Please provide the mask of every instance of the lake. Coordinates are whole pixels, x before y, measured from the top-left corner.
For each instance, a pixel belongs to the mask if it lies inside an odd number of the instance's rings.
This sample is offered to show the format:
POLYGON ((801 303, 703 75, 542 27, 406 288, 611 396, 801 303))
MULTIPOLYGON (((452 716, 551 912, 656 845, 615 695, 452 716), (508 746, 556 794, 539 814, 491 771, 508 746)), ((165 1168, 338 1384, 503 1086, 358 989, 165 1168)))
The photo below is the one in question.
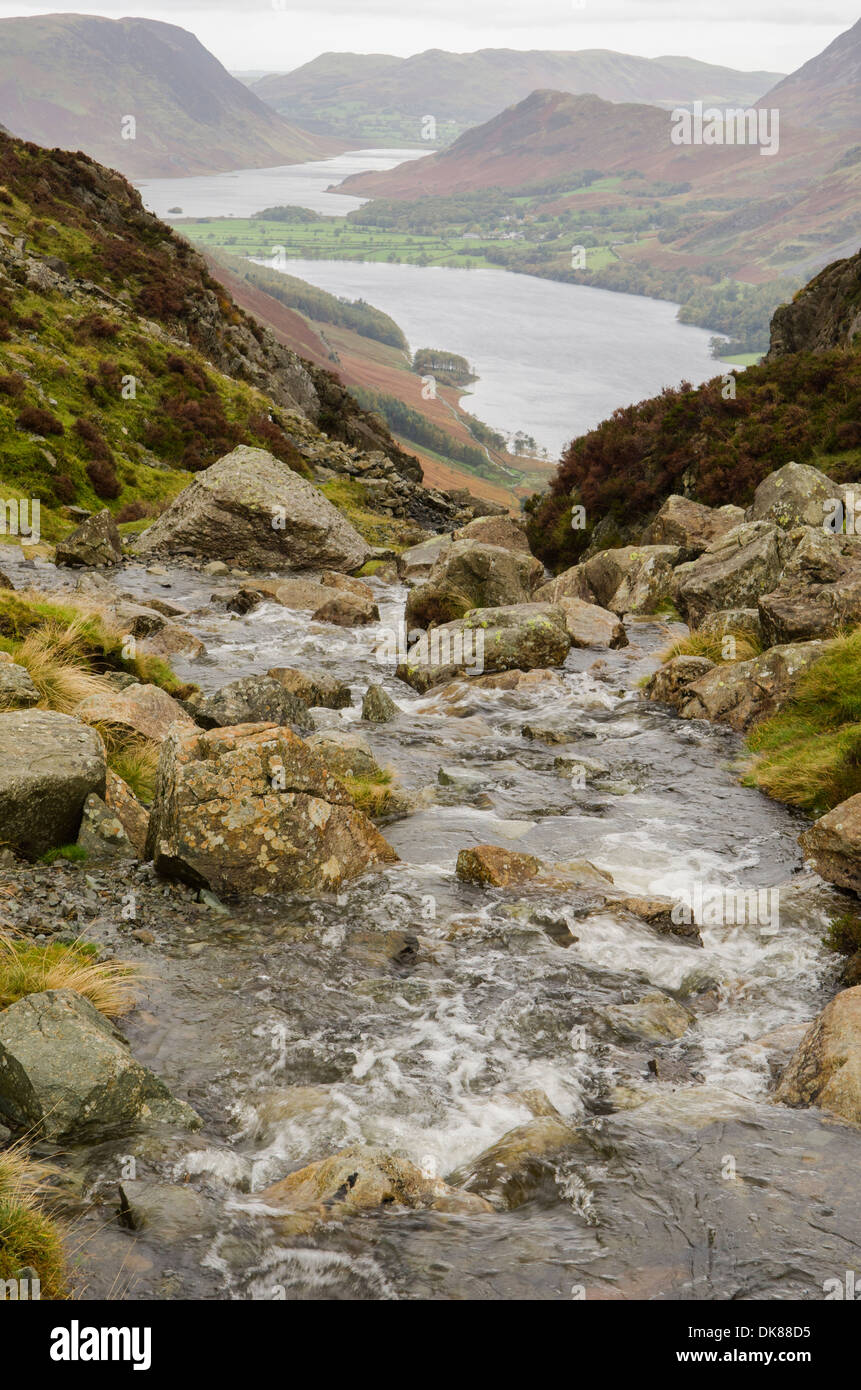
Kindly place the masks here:
POLYGON ((686 379, 696 385, 728 369, 709 356, 710 332, 678 323, 675 304, 588 287, 558 283, 496 269, 470 270, 383 263, 291 259, 264 262, 339 296, 362 298, 397 320, 412 348, 435 347, 466 356, 479 378, 462 402, 466 409, 505 434, 522 429, 555 457, 573 436, 592 428, 616 408, 649 397, 686 379))
MULTIPOLYGON (((399 264, 295 259, 275 266, 339 296, 364 299, 390 315, 403 328, 412 348, 431 347, 457 352, 469 360, 479 378, 464 401, 466 408, 506 435, 522 429, 555 457, 573 436, 594 426, 618 407, 649 397, 685 379, 696 385, 726 369, 709 355, 710 332, 678 323, 675 304, 583 286, 562 284, 495 269, 469 270, 399 264)), ((349 174, 365 169, 385 170, 425 152, 413 149, 371 149, 304 164, 177 179, 151 179, 138 184, 146 207, 170 221, 169 208, 180 207, 186 217, 249 216, 271 205, 301 205, 326 215, 344 215, 367 200, 326 192, 349 174)))

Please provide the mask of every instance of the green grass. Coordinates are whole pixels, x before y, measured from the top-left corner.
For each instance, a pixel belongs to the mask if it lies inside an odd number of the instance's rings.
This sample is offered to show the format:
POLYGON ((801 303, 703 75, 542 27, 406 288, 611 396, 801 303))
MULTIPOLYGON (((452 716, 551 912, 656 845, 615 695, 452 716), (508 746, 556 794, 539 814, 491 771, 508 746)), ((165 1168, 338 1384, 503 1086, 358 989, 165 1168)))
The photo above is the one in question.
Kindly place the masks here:
POLYGON ((851 911, 833 918, 823 939, 824 943, 829 950, 841 955, 850 956, 861 949, 861 916, 851 911))
POLYGON ((95 946, 85 942, 37 944, 0 933, 0 1011, 29 995, 53 989, 70 989, 88 1000, 107 1017, 116 1017, 128 1012, 136 1002, 135 967, 127 963, 111 960, 99 961, 95 946))
POLYGON ((861 791, 861 629, 856 629, 850 636, 833 641, 824 655, 800 677, 793 699, 749 735, 748 744, 757 757, 746 780, 778 800, 793 804, 818 816, 861 791))
POLYGON ((65 1299, 69 1293, 68 1275, 62 1230, 43 1210, 45 1188, 54 1171, 50 1166, 32 1161, 23 1145, 15 1145, 0 1151, 0 1281, 21 1277, 21 1271, 28 1267, 35 1270, 40 1280, 40 1297, 44 1300, 65 1299))
POLYGON ((75 843, 52 848, 39 858, 41 862, 49 865, 61 859, 67 862, 85 862, 88 857, 87 852, 83 847, 75 843))

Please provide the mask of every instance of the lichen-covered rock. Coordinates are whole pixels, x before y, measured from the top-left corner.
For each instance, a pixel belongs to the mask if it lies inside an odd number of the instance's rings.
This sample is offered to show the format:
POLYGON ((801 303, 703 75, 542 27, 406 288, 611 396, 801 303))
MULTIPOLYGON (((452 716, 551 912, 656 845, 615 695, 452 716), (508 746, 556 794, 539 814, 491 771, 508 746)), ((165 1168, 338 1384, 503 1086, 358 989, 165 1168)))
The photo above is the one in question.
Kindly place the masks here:
POLYGON ((72 533, 57 544, 55 550, 55 562, 59 565, 78 567, 96 567, 113 566, 121 562, 123 554, 121 537, 110 511, 104 510, 87 518, 72 533))
POLYGON ((105 861, 124 856, 131 857, 134 852, 121 820, 107 805, 105 800, 91 793, 85 801, 77 844, 84 850, 91 861, 105 861))
POLYGON ((453 542, 434 564, 425 583, 412 590, 407 599, 405 618, 408 627, 421 627, 457 620, 472 609, 502 606, 529 602, 543 575, 543 565, 529 553, 469 540, 459 540, 453 542))
POLYGON ((88 697, 76 708, 76 717, 88 724, 112 724, 131 730, 152 741, 161 742, 175 723, 192 729, 193 721, 178 702, 159 686, 148 684, 134 684, 121 691, 110 691, 88 697))
POLYGON ((456 1190, 438 1178, 430 1177, 404 1156, 366 1145, 355 1145, 326 1159, 309 1164, 269 1187, 259 1194, 267 1209, 284 1212, 279 1224, 292 1235, 305 1234, 321 1222, 339 1220, 368 1211, 404 1208, 475 1214, 492 1211, 491 1205, 479 1196, 456 1190))
POLYGON ((806 527, 790 536, 790 540, 801 536, 783 571, 780 582, 774 591, 759 598, 759 611, 764 638, 770 644, 794 642, 836 636, 842 629, 852 627, 861 622, 861 535, 833 535, 825 530, 806 527))
POLYGON ((321 757, 328 769, 338 777, 356 777, 377 780, 384 774, 377 762, 370 745, 365 737, 359 733, 347 730, 329 729, 312 734, 305 739, 306 745, 321 757))
POLYGON ((173 1098, 163 1082, 133 1058, 122 1034, 87 1000, 72 990, 61 988, 28 995, 0 1012, 0 1114, 11 1130, 49 1141, 95 1142, 115 1137, 146 1121, 167 1121, 193 1130, 201 1123, 191 1108, 173 1098))
POLYGON ((290 693, 310 708, 315 707, 338 709, 349 707, 352 702, 350 687, 337 677, 317 668, 306 668, 302 669, 278 667, 270 669, 267 673, 268 677, 277 681, 290 693))
POLYGON ((826 644, 819 641, 773 647, 761 655, 744 662, 726 662, 714 666, 704 674, 690 682, 677 698, 677 706, 683 718, 702 718, 728 725, 738 731, 746 731, 753 723, 771 715, 790 698, 798 679, 809 666, 823 654, 826 644))
POLYGON ((861 792, 839 804, 816 821, 798 838, 807 858, 811 860, 819 874, 828 881, 861 895, 861 792))
POLYGON ((708 613, 729 608, 755 607, 761 594, 769 592, 775 588, 794 544, 780 528, 768 521, 750 521, 730 530, 711 543, 699 558, 677 566, 672 579, 671 594, 680 611, 692 627, 698 627, 708 613))
POLYGON ((363 565, 370 548, 352 525, 315 486, 265 450, 241 446, 198 474, 142 536, 139 549, 146 555, 188 553, 246 568, 297 568, 321 566, 340 571, 351 571, 363 565))
POLYGON ((396 704, 382 687, 376 684, 371 684, 365 693, 362 705, 362 719, 368 722, 379 723, 386 723, 397 717, 399 712, 396 704))
POLYGON ((678 710, 688 697, 687 688, 691 683, 711 670, 715 664, 706 658, 688 655, 681 655, 670 660, 660 667, 649 679, 645 686, 645 692, 648 699, 667 704, 678 710))
POLYGON ((757 487, 753 502, 745 514, 748 521, 764 520, 772 522, 785 530, 791 530, 799 526, 822 527, 834 513, 834 502, 843 498, 844 489, 815 467, 789 462, 766 477, 757 487))
POLYGON ((74 718, 51 711, 34 709, 0 713, 0 842, 34 858, 55 847, 74 842, 79 831, 84 804, 89 794, 104 795, 106 776, 105 748, 97 732, 74 718))
POLYGON ((336 593, 334 597, 326 599, 312 612, 312 621, 347 627, 363 626, 379 621, 379 610, 373 599, 364 598, 354 593, 344 591, 336 593))
POLYGON ((456 868, 457 877, 465 882, 474 883, 484 886, 505 887, 522 883, 536 877, 542 869, 542 862, 533 855, 515 852, 503 847, 491 845, 480 845, 459 851, 456 868))
POLYGON ((669 598, 674 566, 681 559, 678 546, 653 545, 649 546, 629 546, 600 552, 584 563, 583 575, 596 604, 619 615, 653 613, 669 598))
POLYGON ((564 614, 560 608, 547 604, 531 603, 472 610, 466 618, 437 627, 426 633, 409 649, 406 661, 397 668, 397 676, 422 693, 464 674, 475 676, 515 669, 525 671, 562 665, 571 646, 564 614))
POLYGON ((133 850, 138 858, 143 858, 145 854, 149 814, 125 781, 109 768, 106 779, 105 802, 108 808, 121 823, 133 850))
POLYGON ((255 723, 308 726, 308 707, 275 678, 261 676, 242 677, 229 683, 216 692, 197 701, 195 711, 198 723, 204 728, 225 727, 255 723))
POLYGON ((674 494, 666 499, 653 521, 643 533, 642 540, 643 545, 667 544, 681 547, 686 553, 686 558, 692 559, 718 537, 745 520, 743 509, 729 504, 719 508, 709 507, 682 496, 674 494))
POLYGON ((794 1107, 817 1106, 838 1115, 856 1125, 861 1125, 861 985, 839 992, 809 1028, 783 1074, 774 1096, 775 1101, 794 1107))
POLYGON ((172 731, 163 744, 147 846, 158 873, 221 892, 327 891, 375 867, 397 860, 397 856, 373 825, 352 803, 346 790, 332 774, 321 756, 290 730, 270 725, 246 725, 203 733, 172 731))

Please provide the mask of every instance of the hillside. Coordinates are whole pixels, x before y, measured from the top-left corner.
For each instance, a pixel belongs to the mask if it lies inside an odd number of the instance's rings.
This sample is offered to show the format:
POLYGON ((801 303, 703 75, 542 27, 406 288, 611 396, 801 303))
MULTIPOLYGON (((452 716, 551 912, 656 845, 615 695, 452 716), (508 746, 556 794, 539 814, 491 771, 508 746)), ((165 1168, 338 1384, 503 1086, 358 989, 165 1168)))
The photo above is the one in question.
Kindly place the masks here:
MULTIPOLYGON (((41 499, 44 536, 51 540, 71 527, 69 506, 93 509, 106 504, 125 522, 146 522, 196 473, 242 442, 265 448, 304 474, 322 465, 337 475, 350 449, 385 455, 408 490, 409 514, 426 525, 449 520, 454 510, 445 499, 422 491, 419 460, 398 445, 376 415, 365 411, 331 373, 285 348, 271 331, 244 312, 214 279, 191 246, 144 209, 137 192, 120 176, 79 155, 44 149, 0 135, 0 476, 5 496, 41 499)), ((345 499, 360 505, 361 489, 345 499)))
POLYGON ((190 175, 246 167, 263 167, 324 157, 343 146, 292 126, 225 70, 191 33, 170 24, 135 18, 112 20, 82 15, 54 15, 0 20, 0 120, 14 135, 43 145, 83 151, 132 178, 190 175), (134 116, 133 139, 127 118, 134 116))
POLYGON ((763 96, 760 105, 780 108, 782 121, 801 127, 810 126, 853 133, 856 140, 861 134, 861 19, 853 27, 840 35, 824 50, 777 84, 763 96))
POLYGON ((770 473, 789 461, 811 464, 839 483, 861 481, 861 345, 857 339, 861 254, 827 268, 787 307, 774 316, 770 359, 735 376, 733 393, 725 392, 726 378, 718 376, 696 389, 685 383, 654 398, 622 409, 567 447, 549 493, 529 499, 530 537, 535 552, 554 570, 573 564, 596 539, 603 546, 635 541, 669 495, 676 493, 710 506, 749 505, 758 484, 770 473), (586 527, 572 529, 572 506, 585 507, 586 527))
POLYGON ((730 104, 755 102, 779 77, 769 72, 742 72, 681 57, 646 58, 599 49, 574 52, 487 49, 461 54, 432 49, 405 59, 384 55, 327 53, 291 73, 269 75, 254 85, 253 90, 277 110, 308 129, 339 135, 360 135, 363 139, 386 134, 417 143, 422 139, 422 120, 429 112, 435 116, 438 138, 444 143, 471 126, 487 121, 503 108, 541 87, 572 93, 594 93, 609 101, 648 103, 669 108, 698 99, 730 104))

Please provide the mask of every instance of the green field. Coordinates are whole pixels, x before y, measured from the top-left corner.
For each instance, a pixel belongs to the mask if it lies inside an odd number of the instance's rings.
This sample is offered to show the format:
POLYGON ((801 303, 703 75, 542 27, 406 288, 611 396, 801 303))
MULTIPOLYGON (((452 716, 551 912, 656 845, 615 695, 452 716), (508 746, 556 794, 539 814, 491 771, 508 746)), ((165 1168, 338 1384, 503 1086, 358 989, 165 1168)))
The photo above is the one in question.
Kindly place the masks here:
MULTIPOLYGON (((517 243, 501 238, 454 235, 424 235, 354 224, 342 218, 322 217, 316 221, 303 223, 233 218, 189 220, 177 223, 178 230, 202 249, 221 250, 237 256, 267 258, 280 254, 288 258, 353 260, 450 266, 464 268, 491 268, 499 266, 483 254, 484 248, 510 248, 517 243)), ((598 269, 616 259, 615 253, 607 247, 589 247, 586 252, 588 269, 598 269)))

